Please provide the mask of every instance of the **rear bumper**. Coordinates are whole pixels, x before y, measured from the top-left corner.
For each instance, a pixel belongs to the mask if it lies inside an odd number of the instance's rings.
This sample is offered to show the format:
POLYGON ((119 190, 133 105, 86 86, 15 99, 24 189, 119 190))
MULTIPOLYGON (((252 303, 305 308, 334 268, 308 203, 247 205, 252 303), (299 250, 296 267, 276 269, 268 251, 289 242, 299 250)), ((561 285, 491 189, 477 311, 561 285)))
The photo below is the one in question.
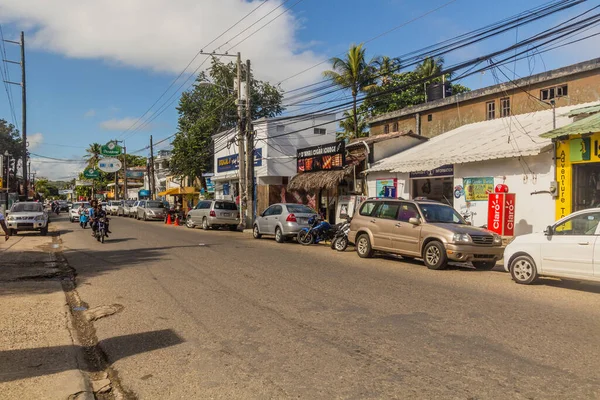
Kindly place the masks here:
POLYGON ((308 228, 308 225, 302 225, 297 223, 291 222, 285 222, 281 224, 282 228, 282 231, 283 235, 288 236, 295 236, 304 228, 308 228))
POLYGON ((239 224, 239 220, 237 218, 233 218, 213 217, 208 217, 208 224, 211 225, 237 225, 239 224))
POLYGON ((502 258, 504 250, 503 246, 480 246, 456 244, 446 244, 446 252, 449 259, 455 261, 467 262, 468 261, 496 261, 502 258))

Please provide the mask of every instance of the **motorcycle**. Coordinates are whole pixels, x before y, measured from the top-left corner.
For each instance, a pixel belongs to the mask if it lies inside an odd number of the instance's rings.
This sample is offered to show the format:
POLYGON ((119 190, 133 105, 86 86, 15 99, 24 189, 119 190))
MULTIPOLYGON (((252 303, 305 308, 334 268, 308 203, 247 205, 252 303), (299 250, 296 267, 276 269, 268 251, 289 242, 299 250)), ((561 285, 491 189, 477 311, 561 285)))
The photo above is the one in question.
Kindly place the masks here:
POLYGON ((297 235, 297 242, 303 245, 307 245, 316 244, 323 241, 331 241, 336 233, 336 228, 332 226, 326 221, 317 216, 311 216, 308 221, 309 227, 302 228, 297 235))
POLYGON ((89 221, 89 214, 87 210, 86 210, 82 212, 81 211, 79 220, 81 228, 85 229, 86 228, 89 221))
POLYGON ((102 243, 104 243, 106 235, 106 223, 107 219, 104 217, 98 219, 98 221, 96 225, 95 236, 98 241, 102 243))
POLYGON ((331 243, 331 248, 341 252, 341 251, 345 251, 349 243, 348 236, 350 229, 351 218, 348 216, 347 220, 338 227, 331 243))

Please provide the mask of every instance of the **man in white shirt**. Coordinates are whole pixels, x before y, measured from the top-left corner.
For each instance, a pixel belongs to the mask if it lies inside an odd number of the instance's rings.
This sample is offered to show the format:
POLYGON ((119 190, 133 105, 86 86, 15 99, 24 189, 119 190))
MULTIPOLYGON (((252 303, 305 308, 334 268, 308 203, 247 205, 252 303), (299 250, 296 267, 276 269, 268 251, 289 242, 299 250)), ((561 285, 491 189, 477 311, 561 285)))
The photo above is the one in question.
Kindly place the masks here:
POLYGON ((2 226, 2 228, 5 234, 5 240, 6 242, 9 238, 9 231, 5 221, 5 218, 2 212, 0 212, 0 226, 2 226))

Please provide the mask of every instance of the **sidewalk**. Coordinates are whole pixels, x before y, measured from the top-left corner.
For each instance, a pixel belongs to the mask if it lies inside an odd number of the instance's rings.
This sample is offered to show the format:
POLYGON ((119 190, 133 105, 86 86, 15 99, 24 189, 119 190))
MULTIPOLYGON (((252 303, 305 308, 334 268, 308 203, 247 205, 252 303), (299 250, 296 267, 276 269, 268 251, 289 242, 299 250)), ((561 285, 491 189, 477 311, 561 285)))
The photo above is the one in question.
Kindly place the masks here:
POLYGON ((0 397, 14 399, 93 399, 85 374, 81 372, 78 366, 83 364, 79 359, 81 352, 73 342, 71 335, 71 320, 65 296, 59 278, 61 274, 54 252, 60 249, 58 237, 51 234, 45 238, 33 233, 26 233, 11 237, 6 243, 2 237, 0 245, 0 397))

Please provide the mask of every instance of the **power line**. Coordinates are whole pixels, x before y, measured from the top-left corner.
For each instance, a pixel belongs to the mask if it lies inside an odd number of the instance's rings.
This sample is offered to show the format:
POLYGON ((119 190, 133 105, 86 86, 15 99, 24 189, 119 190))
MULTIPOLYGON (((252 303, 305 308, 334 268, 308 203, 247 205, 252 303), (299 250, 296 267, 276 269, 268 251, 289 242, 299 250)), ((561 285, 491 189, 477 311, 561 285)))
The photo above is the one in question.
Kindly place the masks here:
POLYGON ((3 61, 3 67, 0 71, 4 84, 9 104, 10 110, 14 125, 19 129, 18 119, 16 117, 14 102, 12 94, 12 87, 9 87, 9 81, 11 81, 9 69, 7 68, 7 64, 8 60, 6 51, 5 42, 3 31, 1 24, 0 25, 0 46, 2 54, 1 54, 3 61))

